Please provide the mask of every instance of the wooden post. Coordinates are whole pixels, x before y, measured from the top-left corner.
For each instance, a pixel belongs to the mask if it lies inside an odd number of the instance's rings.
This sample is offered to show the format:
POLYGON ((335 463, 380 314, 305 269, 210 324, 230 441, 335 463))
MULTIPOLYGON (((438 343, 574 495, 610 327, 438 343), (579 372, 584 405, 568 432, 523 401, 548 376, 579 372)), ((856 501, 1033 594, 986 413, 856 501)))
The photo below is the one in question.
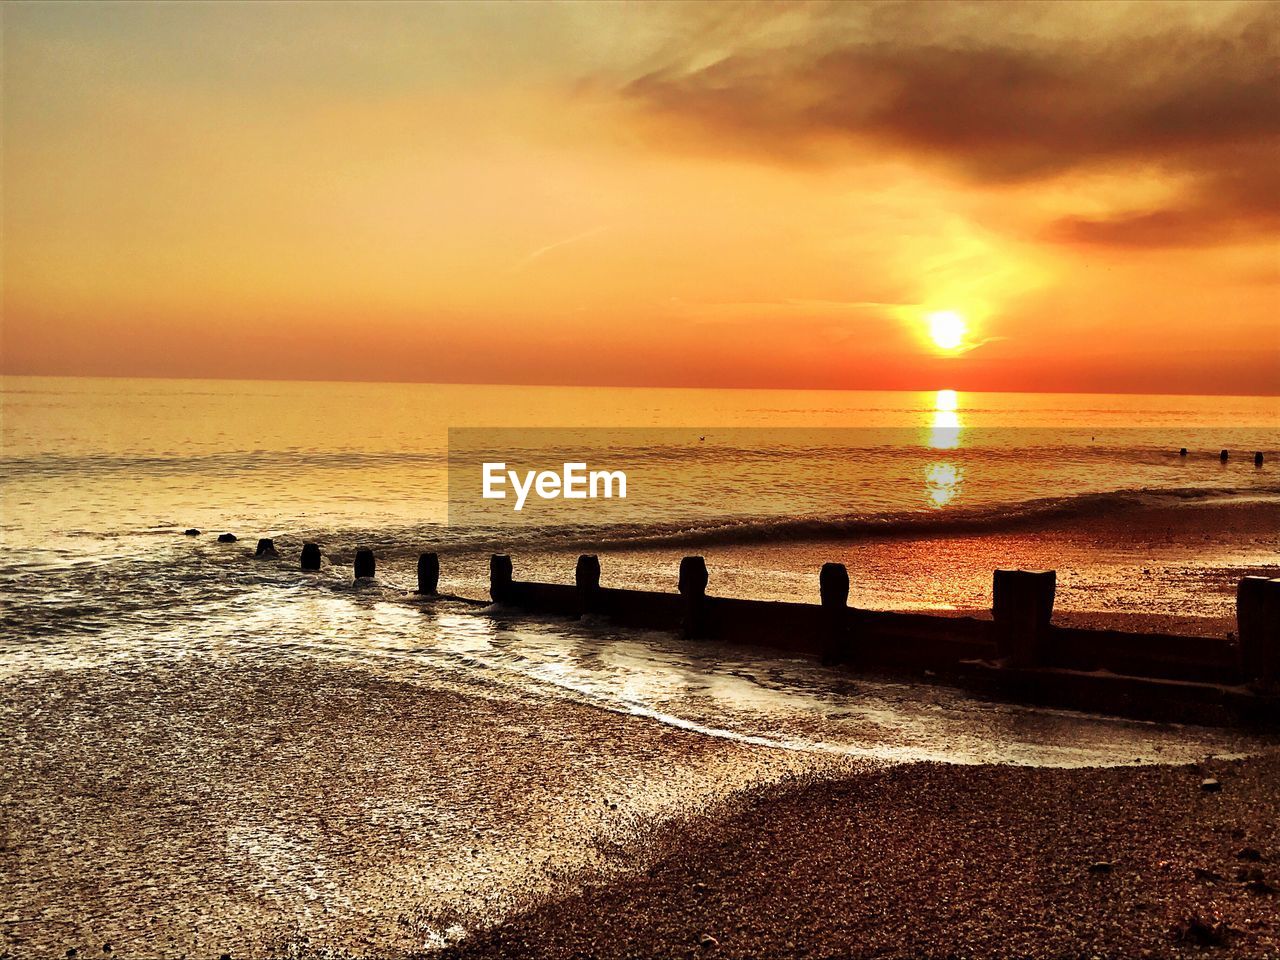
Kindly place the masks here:
POLYGON ((1264 462, 1264 455, 1261 451, 1257 451, 1254 455, 1254 463, 1255 467, 1262 467, 1264 462))
POLYGON ((993 580, 993 616, 999 655, 1013 666, 1034 666, 1043 665, 1056 587, 1056 572, 1050 571, 995 570, 993 580))
POLYGON ((320 548, 316 543, 305 543, 302 549, 300 559, 301 565, 301 569, 307 571, 318 571, 321 567, 322 558, 320 548))
POLYGON ((438 554, 431 552, 421 554, 418 560, 417 572, 418 594, 433 595, 437 594, 440 570, 438 554))
POLYGON ((258 542, 255 553, 255 557, 269 559, 274 558, 278 555, 275 548, 274 541, 269 538, 261 538, 258 542))
POLYGON ((513 564, 509 555, 492 555, 490 562, 490 591, 491 599, 497 603, 507 602, 510 598, 512 592, 513 576, 513 564))
POLYGON ((848 600, 850 588, 850 580, 846 566, 838 563, 825 563, 821 569, 819 580, 821 602, 825 622, 826 644, 823 660, 827 665, 847 662, 851 656, 851 648, 848 617, 848 600))
POLYGON ((577 561, 575 572, 575 581, 578 597, 580 615, 597 612, 599 608, 601 566, 598 557, 594 555, 580 555, 577 561))
POLYGON ((681 623, 681 635, 686 638, 703 638, 706 632, 705 603, 706 588, 709 581, 709 576, 704 558, 700 556, 688 556, 681 559, 679 570, 678 590, 684 599, 684 608, 681 623))
POLYGON ((1224 463, 1228 461, 1229 457, 1229 450, 1223 449, 1220 453, 1220 461, 1224 463))
POLYGON ((354 574, 356 579, 371 578, 375 576, 376 563, 373 551, 369 549, 360 549, 356 552, 354 564, 354 574))
POLYGON ((1242 671, 1246 681, 1268 684, 1280 682, 1280 580, 1250 576, 1239 581, 1237 593, 1237 621, 1242 671))

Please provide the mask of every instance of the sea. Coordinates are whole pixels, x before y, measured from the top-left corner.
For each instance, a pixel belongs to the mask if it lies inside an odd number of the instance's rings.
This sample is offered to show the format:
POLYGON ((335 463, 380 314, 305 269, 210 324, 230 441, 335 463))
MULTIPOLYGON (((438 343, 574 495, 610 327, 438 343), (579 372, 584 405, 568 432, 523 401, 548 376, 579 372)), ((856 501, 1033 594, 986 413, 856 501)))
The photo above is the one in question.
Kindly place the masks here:
MULTIPOLYGON (((1205 569, 1276 563, 1276 531, 1162 542, 1170 582, 1132 589, 1151 559, 1111 542, 1064 543, 1066 566, 1044 555, 1055 528, 1157 512, 1162 519, 1223 504, 1280 500, 1280 399, 1250 397, 724 390, 6 377, 3 382, 0 670, 13 674, 229 644, 264 644, 322 658, 393 659, 401 670, 463 669, 470 658, 566 696, 737 736, 806 743, 785 717, 797 710, 839 713, 848 706, 837 695, 814 706, 811 676, 800 709, 774 677, 752 687, 751 672, 661 643, 661 670, 645 659, 606 665, 580 654, 579 625, 510 622, 513 648, 494 644, 492 616, 460 604, 450 616, 423 617, 414 590, 417 555, 428 550, 441 553, 441 591, 484 600, 489 554, 512 554, 518 577, 570 582, 577 552, 601 553, 605 583, 673 589, 680 555, 707 554, 713 593, 783 599, 815 600, 817 569, 828 558, 847 562, 853 582, 852 603, 883 609, 982 609, 990 604, 990 569, 1024 558, 1061 568, 1059 608, 1214 615, 1230 609, 1230 593, 1202 589, 1205 569), (524 469, 575 461, 630 471, 628 499, 531 501, 518 513, 506 502, 482 499, 478 461, 492 458, 524 469), (682 670, 734 673, 733 691, 679 695, 667 670, 672 657, 682 670), (375 550, 377 581, 355 584, 350 561, 360 546, 375 550), (326 563, 318 576, 302 572, 296 558, 303 542, 320 543, 326 563), (256 543, 273 538, 279 560, 255 560, 256 543)), ((865 745, 852 730, 820 748, 978 759, 1026 759, 1042 749, 1063 763, 1079 761, 1072 744, 931 745, 927 735, 865 745)))

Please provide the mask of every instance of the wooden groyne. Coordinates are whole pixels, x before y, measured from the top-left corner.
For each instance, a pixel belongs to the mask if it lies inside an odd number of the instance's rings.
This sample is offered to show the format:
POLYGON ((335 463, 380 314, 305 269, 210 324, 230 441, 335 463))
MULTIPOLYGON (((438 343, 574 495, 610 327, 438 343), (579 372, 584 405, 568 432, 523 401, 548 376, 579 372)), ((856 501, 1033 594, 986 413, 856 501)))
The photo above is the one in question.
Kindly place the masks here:
POLYGON ((998 570, 994 572, 992 619, 867 610, 848 606, 850 576, 843 564, 825 564, 818 577, 819 603, 762 601, 708 595, 709 574, 702 556, 682 559, 675 593, 603 586, 598 556, 580 556, 572 585, 517 580, 510 556, 494 555, 490 564, 490 591, 493 602, 547 615, 604 617, 620 625, 677 632, 690 640, 713 640, 766 647, 871 674, 924 677, 956 683, 1003 699, 1149 719, 1216 724, 1240 724, 1280 728, 1280 580, 1249 576, 1238 584, 1238 638, 1234 641, 1178 635, 1064 627, 1052 622, 1057 575, 1051 571, 998 570))
MULTIPOLYGON (((517 580, 510 555, 490 557, 490 599, 498 605, 550 616, 605 618, 622 626, 673 632, 691 641, 710 640, 769 648, 791 655, 811 656, 858 673, 956 684, 1005 700, 1145 719, 1219 725, 1245 725, 1280 731, 1280 579, 1245 577, 1237 585, 1237 631, 1233 640, 1168 634, 1060 626, 1054 623, 1055 571, 995 570, 991 618, 871 610, 849 606, 850 576, 844 564, 826 563, 817 576, 818 603, 721 598, 708 593, 710 573, 701 555, 681 559, 674 593, 604 586, 600 559, 592 554, 578 557, 572 584, 517 580)), ((438 553, 422 553, 417 564, 418 594, 437 598, 441 567, 438 553)), ((353 569, 357 579, 375 577, 376 563, 372 550, 359 549, 353 569)), ((299 560, 303 570, 320 569, 320 546, 307 543, 299 560)), ((272 539, 258 542, 258 558, 278 558, 272 539)))

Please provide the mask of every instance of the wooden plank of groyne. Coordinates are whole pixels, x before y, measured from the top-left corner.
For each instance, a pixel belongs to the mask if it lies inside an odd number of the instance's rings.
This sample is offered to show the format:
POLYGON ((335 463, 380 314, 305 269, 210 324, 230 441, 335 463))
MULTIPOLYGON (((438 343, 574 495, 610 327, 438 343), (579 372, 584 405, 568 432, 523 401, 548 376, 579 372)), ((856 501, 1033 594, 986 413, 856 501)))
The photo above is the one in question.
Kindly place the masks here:
POLYGON ((996 638, 1002 657, 1011 664, 1022 666, 1033 666, 1043 662, 1056 589, 1056 571, 996 570, 993 576, 993 619, 996 625, 996 638))
POLYGON ((854 662, 859 665, 917 670, 945 670, 967 660, 995 659, 998 654, 995 625, 992 621, 968 617, 947 617, 927 614, 884 611, 856 610, 852 614, 854 622, 854 662))
POLYGON ((1270 579, 1259 577, 1245 577, 1239 582, 1237 592, 1237 614, 1242 670, 1247 679, 1265 684, 1280 683, 1280 579, 1270 579))
POLYGON ((1051 571, 997 571, 993 580, 993 619, 848 608, 848 572, 841 564, 827 564, 819 576, 822 604, 707 596, 708 571, 701 556, 682 559, 678 593, 601 587, 599 558, 587 554, 579 558, 573 585, 514 581, 510 556, 491 558, 491 595, 495 601, 547 614, 577 617, 590 612, 626 626, 677 632, 685 636, 765 647, 792 654, 834 657, 866 671, 932 673, 1018 701, 1045 703, 1082 710, 1217 723, 1237 722, 1280 723, 1280 698, 1269 684, 1280 666, 1280 625, 1275 616, 1280 581, 1251 578, 1241 585, 1241 632, 1250 644, 1244 657, 1240 645, 1210 638, 1054 626, 1050 622, 1057 576, 1051 571))
POLYGON ((417 593, 430 596, 437 594, 440 574, 439 555, 434 552, 425 552, 419 555, 417 567, 417 581, 418 585, 417 593))
POLYGON ((1044 665, 1083 671, 1106 670, 1116 673, 1209 683, 1234 684, 1241 680, 1237 646, 1229 642, 1209 637, 1191 637, 1159 633, 1142 633, 1052 626, 1050 630, 1044 665))
POLYGON ((966 664, 957 677, 964 686, 1009 700, 1094 713, 1103 713, 1152 720, 1216 725, 1237 724, 1272 727, 1280 725, 1280 697, 1257 693, 1244 687, 1051 668, 1019 668, 986 663, 966 664))

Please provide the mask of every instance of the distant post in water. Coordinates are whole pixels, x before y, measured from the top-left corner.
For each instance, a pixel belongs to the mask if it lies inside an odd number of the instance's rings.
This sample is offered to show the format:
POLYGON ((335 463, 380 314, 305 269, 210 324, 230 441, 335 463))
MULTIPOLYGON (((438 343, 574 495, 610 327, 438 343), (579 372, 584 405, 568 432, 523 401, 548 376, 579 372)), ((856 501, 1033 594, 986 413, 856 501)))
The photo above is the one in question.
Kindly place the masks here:
POLYGON ((495 602, 505 602, 511 597, 513 581, 513 564, 509 555, 492 555, 490 562, 490 591, 491 599, 495 602))
POLYGON ((356 579, 373 578, 375 575, 376 563, 373 551, 369 549, 360 549, 356 552, 354 564, 354 575, 356 579))
POLYGON ((1269 579, 1261 577, 1245 577, 1239 582, 1237 592, 1237 621, 1242 670, 1246 680, 1270 685, 1280 682, 1280 579, 1269 579))
POLYGON ((1255 467, 1262 467, 1264 462, 1264 457, 1263 452, 1259 451, 1254 453, 1254 463, 1255 467))
POLYGON ((580 615, 598 612, 599 607, 601 567, 598 555, 580 555, 577 560, 575 571, 575 582, 578 598, 580 615))
POLYGON ((262 538, 258 541, 255 553, 255 558, 272 559, 278 556, 275 547, 273 539, 267 538, 262 538))
POLYGON ((318 571, 321 567, 321 553, 319 545, 314 543, 305 543, 302 549, 300 560, 302 569, 306 571, 318 571))
POLYGON ((999 655, 1014 666, 1035 666, 1044 662, 1047 642, 1056 589, 1056 571, 995 570, 993 580, 993 616, 999 655))
POLYGON ((705 610, 706 588, 710 579, 704 558, 700 556, 688 556, 681 559, 679 570, 678 589, 684 600, 684 606, 681 624, 681 635, 686 638, 700 638, 706 635, 705 610))
POLYGON ((419 554, 417 569, 418 594, 436 595, 439 581, 440 569, 438 554, 433 552, 419 554))
POLYGON ((1220 453, 1220 461, 1224 463, 1228 461, 1229 457, 1229 450, 1223 449, 1220 453))
POLYGON ((1188 449, 1185 447, 1181 447, 1179 453, 1180 457, 1184 457, 1188 456, 1188 449))
POLYGON ((850 580, 846 566, 838 563, 825 563, 821 569, 819 580, 821 603, 825 623, 826 647, 823 657, 823 663, 834 664, 848 661, 851 655, 848 616, 848 600, 850 589, 850 580))

